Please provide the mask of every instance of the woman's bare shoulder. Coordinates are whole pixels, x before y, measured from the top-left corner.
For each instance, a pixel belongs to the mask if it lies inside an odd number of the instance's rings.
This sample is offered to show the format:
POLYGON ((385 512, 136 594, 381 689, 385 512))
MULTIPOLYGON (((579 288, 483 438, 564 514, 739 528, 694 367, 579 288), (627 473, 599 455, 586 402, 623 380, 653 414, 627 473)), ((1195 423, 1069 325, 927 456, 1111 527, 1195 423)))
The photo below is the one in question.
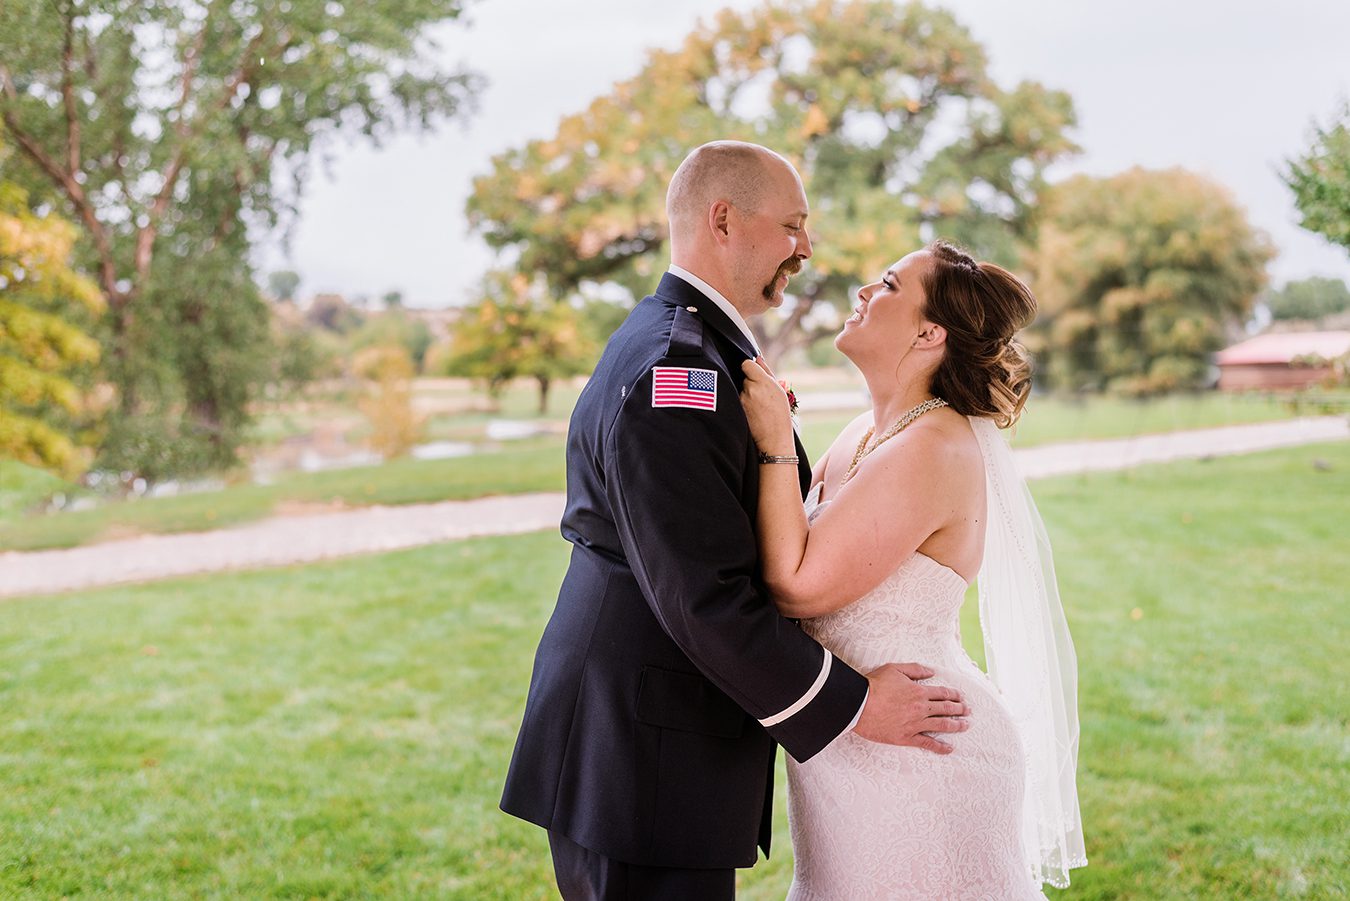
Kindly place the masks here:
POLYGON ((958 475, 965 476, 982 467, 979 443, 968 417, 948 408, 936 411, 932 422, 935 442, 940 446, 940 456, 958 475))
POLYGON ((899 466, 911 473, 921 473, 924 479, 940 482, 951 480, 966 481, 980 469, 981 460, 978 442, 966 416, 945 407, 926 414, 888 443, 894 446, 877 448, 878 462, 890 466, 899 466))
POLYGON ((970 418, 948 407, 932 412, 932 425, 935 432, 940 435, 946 445, 952 450, 968 454, 972 453, 978 456, 979 452, 978 440, 970 422, 970 418))

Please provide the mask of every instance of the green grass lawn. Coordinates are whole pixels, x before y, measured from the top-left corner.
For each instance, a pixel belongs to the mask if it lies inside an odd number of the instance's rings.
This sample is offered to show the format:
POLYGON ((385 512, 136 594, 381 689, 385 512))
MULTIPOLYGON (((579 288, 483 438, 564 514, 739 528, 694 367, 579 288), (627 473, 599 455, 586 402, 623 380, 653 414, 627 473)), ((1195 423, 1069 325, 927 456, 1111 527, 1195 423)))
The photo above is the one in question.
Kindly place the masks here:
POLYGON ((22 516, 26 510, 68 486, 61 478, 50 473, 9 460, 0 459, 0 523, 22 516))
MULTIPOLYGON (((379 466, 310 474, 293 473, 269 485, 244 484, 198 494, 103 503, 93 509, 24 516, 24 510, 58 490, 76 494, 79 490, 35 470, 0 460, 0 551, 66 547, 135 534, 209 530, 315 504, 352 506, 421 502, 564 488, 563 438, 546 436, 498 451, 439 461, 400 460, 379 466)), ((1126 437, 1134 435, 1276 419, 1292 415, 1286 402, 1271 398, 1210 393, 1139 402, 1110 398, 1077 401, 1035 397, 1017 428, 1015 443, 1020 447, 1059 441, 1126 437)), ((813 414, 803 410, 802 437, 812 456, 821 454, 841 429, 856 413, 824 411, 813 414)), ((476 440, 491 417, 480 412, 441 418, 433 433, 438 439, 476 440)), ((511 416, 525 419, 530 396, 524 386, 515 386, 502 400, 511 416)), ((575 385, 568 382, 557 389, 554 410, 568 410, 575 399, 575 385)), ((846 382, 823 384, 828 389, 848 387, 846 382)))
MULTIPOLYGON (((0 604, 0 898, 552 898, 543 832, 497 812, 495 804, 522 706, 535 642, 550 610, 568 548, 555 533, 452 544, 293 569, 215 576, 0 604)), ((1082 740, 1079 779, 1091 867, 1076 872, 1064 899, 1346 898, 1349 894, 1350 741, 1347 737, 1345 503, 1350 494, 1350 442, 1258 455, 1037 482, 1034 486, 1056 547, 1060 582, 1080 657, 1082 740)), ((742 874, 742 898, 782 898, 791 870, 781 797, 774 859, 742 874)))

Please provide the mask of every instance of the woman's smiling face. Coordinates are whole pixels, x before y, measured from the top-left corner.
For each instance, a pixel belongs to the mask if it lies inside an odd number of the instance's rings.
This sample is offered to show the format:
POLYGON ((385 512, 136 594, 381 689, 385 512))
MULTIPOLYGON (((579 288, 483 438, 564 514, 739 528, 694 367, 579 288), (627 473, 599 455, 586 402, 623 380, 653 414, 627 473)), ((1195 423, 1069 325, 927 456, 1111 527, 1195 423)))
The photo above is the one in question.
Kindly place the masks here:
POLYGON ((923 278, 934 263, 927 250, 919 250, 909 254, 888 268, 878 280, 862 287, 857 293, 858 303, 835 342, 838 349, 853 360, 878 354, 895 359, 902 355, 923 328, 925 299, 923 278))

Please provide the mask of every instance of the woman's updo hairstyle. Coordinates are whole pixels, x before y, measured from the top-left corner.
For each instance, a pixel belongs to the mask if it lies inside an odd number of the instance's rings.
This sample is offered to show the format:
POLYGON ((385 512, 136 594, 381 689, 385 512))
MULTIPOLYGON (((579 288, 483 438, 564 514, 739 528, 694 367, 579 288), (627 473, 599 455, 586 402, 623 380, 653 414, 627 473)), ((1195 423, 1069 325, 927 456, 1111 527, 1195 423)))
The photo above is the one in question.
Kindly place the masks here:
POLYGON ((925 296, 924 318, 943 327, 947 331, 946 350, 932 380, 931 391, 963 415, 991 418, 999 428, 1008 428, 1020 417, 1031 388, 1031 365, 1025 349, 1013 339, 1014 334, 1033 320, 1038 305, 1028 286, 1010 272, 990 262, 978 262, 960 248, 939 238, 926 247, 934 262, 923 281, 925 296))

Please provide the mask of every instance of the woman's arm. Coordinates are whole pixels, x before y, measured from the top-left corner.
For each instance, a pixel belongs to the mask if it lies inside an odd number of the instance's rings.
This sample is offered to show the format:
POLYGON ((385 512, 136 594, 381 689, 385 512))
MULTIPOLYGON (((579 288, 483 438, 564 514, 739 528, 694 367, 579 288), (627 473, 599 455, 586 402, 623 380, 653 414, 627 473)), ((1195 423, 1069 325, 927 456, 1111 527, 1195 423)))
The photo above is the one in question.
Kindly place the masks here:
MULTIPOLYGON (((951 489, 970 474, 967 443, 954 441, 935 420, 910 428, 878 448, 839 491, 828 508, 808 528, 793 467, 779 464, 761 464, 757 535, 763 577, 781 613, 794 618, 813 618, 837 610, 874 588, 919 548, 928 537, 958 516, 962 493, 951 489)), ((792 454, 793 443, 786 398, 777 384, 755 364, 747 363, 742 399, 756 445, 766 454, 792 454)))
MULTIPOLYGON (((774 601, 785 616, 799 617, 803 614, 790 612, 783 607, 775 586, 791 578, 799 566, 807 543, 808 525, 801 498, 796 466, 785 464, 762 464, 760 468, 756 535, 763 579, 774 595, 774 601)), ((787 396, 782 388, 761 365, 747 360, 742 366, 746 376, 742 391, 742 401, 754 441, 761 454, 791 456, 796 453, 787 396)), ((818 464, 819 473, 813 470, 812 483, 818 482, 824 466, 818 464)))

